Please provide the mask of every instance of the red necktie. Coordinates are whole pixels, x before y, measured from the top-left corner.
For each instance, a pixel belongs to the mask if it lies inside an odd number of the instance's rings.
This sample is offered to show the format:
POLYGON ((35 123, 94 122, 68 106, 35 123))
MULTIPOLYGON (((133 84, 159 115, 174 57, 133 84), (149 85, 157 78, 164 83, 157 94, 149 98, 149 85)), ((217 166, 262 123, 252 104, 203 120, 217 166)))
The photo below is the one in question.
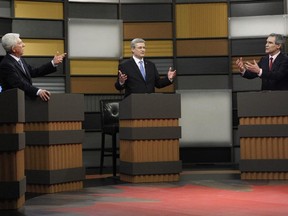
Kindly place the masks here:
POLYGON ((273 61, 273 57, 270 57, 269 66, 269 71, 273 70, 272 69, 273 61))

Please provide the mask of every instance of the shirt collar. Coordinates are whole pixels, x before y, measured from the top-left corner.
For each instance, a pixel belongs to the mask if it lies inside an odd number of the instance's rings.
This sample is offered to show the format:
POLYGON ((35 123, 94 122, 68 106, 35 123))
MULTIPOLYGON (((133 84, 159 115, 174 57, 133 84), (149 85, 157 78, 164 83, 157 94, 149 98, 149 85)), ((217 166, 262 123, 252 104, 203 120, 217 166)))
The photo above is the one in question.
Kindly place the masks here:
POLYGON ((275 60, 280 53, 280 50, 277 54, 273 55, 274 56, 269 55, 269 60, 272 56, 274 62, 274 60, 275 60))
POLYGON ((139 59, 134 56, 133 57, 134 60, 137 64, 138 65, 140 61, 141 61, 145 62, 144 61, 143 57, 142 59, 139 59))
POLYGON ((11 54, 9 54, 10 56, 14 58, 17 62, 21 59, 11 54))

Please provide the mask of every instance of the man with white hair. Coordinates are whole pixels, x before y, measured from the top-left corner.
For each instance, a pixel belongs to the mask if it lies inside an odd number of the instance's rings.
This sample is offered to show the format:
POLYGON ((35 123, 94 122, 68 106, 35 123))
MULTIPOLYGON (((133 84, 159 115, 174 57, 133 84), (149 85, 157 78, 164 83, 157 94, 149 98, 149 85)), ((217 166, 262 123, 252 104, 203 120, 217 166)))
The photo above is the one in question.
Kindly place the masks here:
POLYGON ((50 98, 50 92, 44 89, 38 88, 32 85, 32 78, 36 77, 40 77, 54 72, 57 70, 57 65, 61 63, 66 55, 66 53, 60 54, 57 52, 52 61, 45 64, 38 68, 34 68, 28 64, 26 62, 22 57, 24 51, 25 43, 20 39, 20 35, 16 33, 6 33, 2 38, 2 45, 6 52, 7 53, 2 60, 0 64, 0 83, 3 92, 9 89, 18 88, 24 91, 26 95, 31 97, 35 97, 39 96, 43 101, 48 101, 50 98))

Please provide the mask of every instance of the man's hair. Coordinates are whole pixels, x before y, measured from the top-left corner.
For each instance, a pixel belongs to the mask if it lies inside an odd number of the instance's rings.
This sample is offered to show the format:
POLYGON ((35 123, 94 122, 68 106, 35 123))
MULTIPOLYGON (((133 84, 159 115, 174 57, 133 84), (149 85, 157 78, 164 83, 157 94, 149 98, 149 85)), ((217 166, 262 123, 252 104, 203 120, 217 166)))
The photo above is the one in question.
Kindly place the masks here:
POLYGON ((281 49, 284 45, 285 43, 285 37, 283 35, 274 33, 272 33, 268 36, 271 37, 275 37, 275 44, 280 45, 281 45, 281 49))
POLYGON ((20 35, 21 34, 15 33, 8 33, 3 36, 1 42, 2 40, 2 45, 5 50, 7 53, 11 53, 13 46, 15 46, 18 42, 20 35))
POLYGON ((141 38, 136 38, 132 40, 131 43, 131 48, 135 48, 137 43, 145 43, 145 40, 141 38))

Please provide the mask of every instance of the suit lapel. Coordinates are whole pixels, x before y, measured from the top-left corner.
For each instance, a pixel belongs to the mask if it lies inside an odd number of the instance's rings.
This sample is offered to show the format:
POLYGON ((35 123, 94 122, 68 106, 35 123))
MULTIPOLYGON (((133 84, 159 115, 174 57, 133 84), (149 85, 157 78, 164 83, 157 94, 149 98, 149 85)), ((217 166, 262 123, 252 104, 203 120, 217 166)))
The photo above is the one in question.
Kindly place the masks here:
MULTIPOLYGON (((134 60, 135 59, 131 58, 131 61, 134 63, 132 64, 135 71, 137 71, 138 76, 145 82, 145 81, 137 64, 134 60)), ((144 59, 144 65, 146 73, 146 78, 147 80, 147 76, 146 63, 144 59)))

